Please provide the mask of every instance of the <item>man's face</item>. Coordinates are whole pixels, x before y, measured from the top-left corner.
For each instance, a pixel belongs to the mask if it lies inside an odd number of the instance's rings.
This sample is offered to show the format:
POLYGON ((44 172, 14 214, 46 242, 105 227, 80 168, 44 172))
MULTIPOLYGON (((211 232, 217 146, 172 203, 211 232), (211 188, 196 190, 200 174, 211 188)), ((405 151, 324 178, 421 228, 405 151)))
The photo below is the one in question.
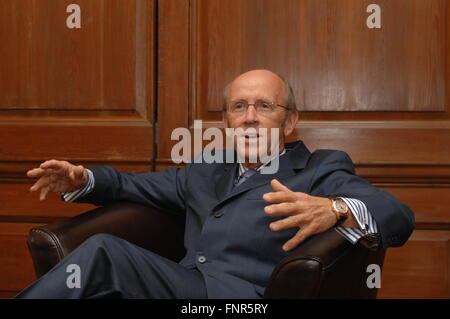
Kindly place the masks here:
MULTIPOLYGON (((241 159, 245 159, 245 163, 250 163, 249 158, 255 158, 259 154, 266 154, 270 155, 271 151, 277 152, 283 149, 284 145, 284 138, 292 132, 297 121, 297 112, 289 112, 285 108, 276 106, 278 104, 286 106, 284 82, 276 75, 270 71, 262 70, 255 70, 243 74, 234 80, 229 88, 228 97, 228 106, 232 106, 238 101, 248 102, 249 106, 245 112, 235 113, 229 111, 225 112, 224 117, 225 127, 236 129, 241 129, 245 132, 256 132, 256 134, 244 134, 241 143, 235 142, 236 150, 241 159), (273 103, 275 105, 273 112, 258 112, 254 103, 261 102, 273 103), (277 129, 279 133, 278 138, 273 134, 277 129)), ((247 165, 250 167, 259 165, 262 162, 258 160, 254 165, 247 165)))

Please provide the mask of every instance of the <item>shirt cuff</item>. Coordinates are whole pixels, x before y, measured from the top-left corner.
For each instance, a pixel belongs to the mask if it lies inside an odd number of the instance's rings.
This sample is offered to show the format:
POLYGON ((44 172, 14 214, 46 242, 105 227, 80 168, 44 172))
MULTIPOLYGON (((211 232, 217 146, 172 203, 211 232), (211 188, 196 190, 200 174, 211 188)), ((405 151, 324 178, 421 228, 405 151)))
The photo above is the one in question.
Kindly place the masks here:
POLYGON ((376 234, 378 234, 378 227, 375 220, 363 202, 359 200, 350 198, 344 198, 340 197, 349 207, 359 226, 358 228, 342 227, 336 227, 335 230, 353 244, 356 244, 362 237, 367 238, 370 242, 370 238, 377 238, 376 234))
POLYGON ((79 198, 80 198, 90 193, 93 189, 95 185, 95 179, 93 173, 88 169, 86 169, 86 170, 88 174, 88 181, 84 187, 79 189, 72 192, 65 192, 60 195, 62 195, 62 199, 66 202, 73 202, 79 198))

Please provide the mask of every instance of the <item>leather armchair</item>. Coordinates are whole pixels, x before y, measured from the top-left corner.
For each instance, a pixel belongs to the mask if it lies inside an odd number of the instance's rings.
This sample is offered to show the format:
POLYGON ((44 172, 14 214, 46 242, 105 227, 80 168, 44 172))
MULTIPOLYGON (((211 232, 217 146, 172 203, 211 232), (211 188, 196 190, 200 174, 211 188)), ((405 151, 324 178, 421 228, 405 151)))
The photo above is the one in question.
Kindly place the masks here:
MULTIPOLYGON (((33 261, 37 277, 42 276, 85 240, 96 233, 106 233, 114 235, 173 260, 178 261, 182 258, 185 252, 183 244, 184 220, 178 215, 160 212, 149 207, 127 202, 119 202, 108 206, 98 208, 58 223, 31 229, 29 234, 28 245, 33 261)), ((382 267, 386 250, 372 251, 359 245, 352 245, 331 228, 329 231, 316 235, 308 239, 289 256, 280 261, 273 271, 265 293, 265 298, 376 298, 377 288, 369 289, 365 283, 369 275, 366 271, 368 264, 377 264, 382 267)))

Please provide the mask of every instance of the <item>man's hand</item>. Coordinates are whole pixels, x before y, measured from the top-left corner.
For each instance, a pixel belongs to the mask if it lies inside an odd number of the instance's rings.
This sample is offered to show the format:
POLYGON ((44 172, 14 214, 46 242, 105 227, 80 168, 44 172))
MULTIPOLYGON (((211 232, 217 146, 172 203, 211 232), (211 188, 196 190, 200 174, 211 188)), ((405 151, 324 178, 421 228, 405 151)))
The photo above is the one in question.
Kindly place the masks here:
POLYGON ((57 192, 72 192, 85 186, 88 181, 88 175, 86 170, 81 166, 76 166, 66 161, 50 160, 41 164, 39 168, 35 168, 27 172, 27 176, 31 178, 38 178, 38 180, 30 189, 30 191, 36 191, 40 190, 40 201, 44 200, 50 191, 57 192))
POLYGON ((288 241, 283 246, 283 250, 288 251, 293 249, 310 236, 327 230, 334 226, 337 221, 336 216, 331 209, 331 201, 327 198, 311 196, 307 194, 299 192, 294 192, 275 179, 271 181, 271 186, 274 191, 263 195, 263 200, 273 204, 265 207, 264 212, 268 215, 272 216, 289 215, 290 216, 272 223, 269 226, 272 231, 278 231, 295 227, 300 227, 300 230, 288 241))

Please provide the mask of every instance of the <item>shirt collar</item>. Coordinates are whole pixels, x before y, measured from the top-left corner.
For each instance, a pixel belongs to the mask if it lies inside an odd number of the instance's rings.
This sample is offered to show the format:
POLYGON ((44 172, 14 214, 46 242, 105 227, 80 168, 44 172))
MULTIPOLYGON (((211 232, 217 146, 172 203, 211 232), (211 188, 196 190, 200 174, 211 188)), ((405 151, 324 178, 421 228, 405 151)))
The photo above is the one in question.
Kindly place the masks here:
MULTIPOLYGON (((267 166, 270 162, 276 158, 281 156, 285 154, 286 152, 286 148, 284 148, 281 152, 276 154, 268 160, 268 161, 261 165, 256 168, 256 171, 259 172, 263 167, 267 166)), ((238 179, 239 178, 248 170, 242 163, 239 163, 238 179)))

